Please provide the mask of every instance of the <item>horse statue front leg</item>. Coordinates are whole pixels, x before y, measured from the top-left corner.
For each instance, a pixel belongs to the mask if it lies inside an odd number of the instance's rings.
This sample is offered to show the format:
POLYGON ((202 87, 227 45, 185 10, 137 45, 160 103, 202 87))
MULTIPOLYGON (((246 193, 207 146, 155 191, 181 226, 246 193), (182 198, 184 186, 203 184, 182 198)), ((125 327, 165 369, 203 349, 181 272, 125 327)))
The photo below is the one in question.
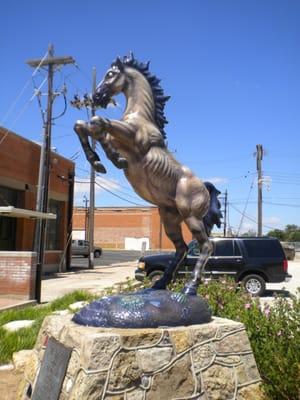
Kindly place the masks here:
POLYGON ((92 135, 91 134, 89 127, 86 123, 85 121, 79 120, 75 123, 74 128, 74 130, 78 136, 79 139, 87 159, 95 170, 100 173, 106 173, 106 170, 104 166, 101 162, 99 157, 95 151, 91 149, 90 143, 88 138, 92 135))
POLYGON ((126 122, 115 120, 111 120, 98 116, 94 116, 90 121, 90 128, 92 133, 96 136, 100 133, 105 131, 109 133, 109 134, 117 139, 121 142, 128 145, 132 145, 136 130, 133 126, 126 122))
POLYGON ((88 138, 90 136, 92 137, 100 143, 107 157, 117 168, 122 169, 127 168, 127 160, 120 156, 120 155, 114 148, 110 141, 109 136, 106 132, 98 130, 97 132, 93 133, 90 128, 90 126, 83 121, 80 120, 75 123, 74 129, 78 136, 85 153, 87 159, 91 164, 96 171, 102 173, 106 173, 106 169, 100 161, 100 159, 96 152, 91 148, 88 138))
POLYGON ((126 169, 128 166, 127 160, 118 153, 113 146, 110 139, 110 135, 106 132, 102 134, 100 138, 98 134, 96 137, 99 142, 100 142, 103 149, 108 159, 119 169, 126 169))

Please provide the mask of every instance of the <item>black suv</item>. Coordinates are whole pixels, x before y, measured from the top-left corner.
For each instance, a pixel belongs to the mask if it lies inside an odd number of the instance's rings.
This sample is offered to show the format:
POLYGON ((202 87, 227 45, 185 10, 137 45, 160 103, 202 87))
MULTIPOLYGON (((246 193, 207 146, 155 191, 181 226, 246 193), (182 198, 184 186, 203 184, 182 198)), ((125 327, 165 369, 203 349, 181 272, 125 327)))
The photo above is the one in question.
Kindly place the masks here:
MULTIPOLYGON (((205 278, 217 278, 225 275, 234 278, 236 282, 242 282, 249 293, 254 296, 260 296, 264 293, 266 286, 266 282, 278 283, 279 282, 287 281, 292 277, 288 273, 288 263, 284 252, 278 239, 266 237, 256 238, 237 237, 235 238, 209 238, 213 244, 213 252, 206 265, 204 275, 205 278)), ((139 259, 139 266, 135 273, 135 279, 142 281, 146 276, 153 282, 161 277, 165 268, 174 256, 174 253, 151 255, 144 256, 139 259)), ((178 271, 178 278, 185 276, 193 271, 196 262, 199 254, 198 242, 194 240, 188 244, 188 252, 187 257, 178 271)))

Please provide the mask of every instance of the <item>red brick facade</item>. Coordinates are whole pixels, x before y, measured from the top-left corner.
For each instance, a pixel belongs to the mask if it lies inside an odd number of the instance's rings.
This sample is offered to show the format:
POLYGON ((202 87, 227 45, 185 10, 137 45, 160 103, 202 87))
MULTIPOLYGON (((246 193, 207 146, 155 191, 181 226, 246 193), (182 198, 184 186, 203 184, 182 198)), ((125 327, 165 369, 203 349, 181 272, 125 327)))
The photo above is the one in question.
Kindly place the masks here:
POLYGON ((34 299, 34 295, 36 271, 36 253, 30 252, 0 252, 0 295, 12 295, 28 299, 34 299))
MULTIPOLYGON (((18 191, 21 204, 17 207, 29 210, 35 210, 41 146, 1 127, 0 128, 0 141, 3 139, 0 146, 0 187, 18 191)), ((67 243, 67 235, 72 217, 71 213, 68 209, 73 200, 69 198, 70 196, 70 185, 74 185, 69 178, 74 172, 74 163, 56 153, 51 152, 51 163, 49 189, 49 200, 57 201, 60 205, 59 228, 59 238, 57 241, 57 248, 53 248, 45 253, 45 270, 53 269, 60 263, 63 251, 67 243)), ((13 250, 18 251, 32 251, 34 238, 35 224, 34 220, 22 218, 16 218, 15 241, 13 250)), ((10 205, 5 203, 5 199, 1 199, 1 205, 10 205)), ((11 250, 2 247, 1 250, 11 250)))
MULTIPOLYGON (((160 218, 157 207, 96 207, 94 215, 94 236, 95 244, 104 248, 121 249, 125 249, 125 237, 140 238, 149 238, 150 249, 173 249, 174 247, 171 241, 168 239, 160 222, 160 218)), ((86 213, 85 209, 81 207, 76 207, 73 213, 73 230, 84 230, 85 225, 86 213)), ((184 223, 182 226, 184 239, 188 242, 191 240, 192 236, 184 223)))

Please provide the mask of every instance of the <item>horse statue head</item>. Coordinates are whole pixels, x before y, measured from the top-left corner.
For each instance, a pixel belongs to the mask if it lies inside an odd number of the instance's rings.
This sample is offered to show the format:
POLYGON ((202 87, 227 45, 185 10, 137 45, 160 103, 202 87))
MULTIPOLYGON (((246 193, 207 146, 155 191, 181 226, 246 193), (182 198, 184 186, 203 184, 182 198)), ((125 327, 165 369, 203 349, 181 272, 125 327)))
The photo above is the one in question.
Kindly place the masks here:
POLYGON ((132 112, 132 108, 136 106, 142 111, 147 114, 148 119, 152 119, 159 129, 164 138, 167 137, 163 127, 168 123, 164 114, 165 103, 169 100, 170 96, 165 96, 163 90, 160 85, 160 81, 156 76, 151 74, 149 70, 149 66, 150 62, 144 63, 140 62, 134 57, 131 51, 129 55, 122 58, 118 56, 106 73, 103 79, 98 86, 93 97, 93 101, 95 105, 104 108, 111 102, 112 97, 120 93, 124 93, 128 101, 133 100, 134 104, 131 104, 127 112, 132 112))

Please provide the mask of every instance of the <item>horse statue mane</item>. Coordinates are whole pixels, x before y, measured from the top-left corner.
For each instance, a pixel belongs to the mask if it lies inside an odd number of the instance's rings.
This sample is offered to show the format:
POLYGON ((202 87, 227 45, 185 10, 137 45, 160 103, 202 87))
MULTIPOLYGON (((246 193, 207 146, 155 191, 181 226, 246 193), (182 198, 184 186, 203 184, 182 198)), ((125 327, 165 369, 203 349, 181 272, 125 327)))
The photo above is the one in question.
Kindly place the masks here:
POLYGON ((120 61, 124 66, 132 67, 141 73, 147 80, 152 90, 153 97, 155 108, 155 121, 164 139, 166 139, 166 133, 164 127, 168 122, 165 116, 164 111, 165 104, 169 100, 171 96, 165 96, 164 91, 160 85, 161 80, 151 73, 149 70, 150 61, 146 62, 147 63, 139 62, 135 57, 131 51, 128 56, 124 56, 123 58, 118 57, 110 66, 118 66, 120 61))

